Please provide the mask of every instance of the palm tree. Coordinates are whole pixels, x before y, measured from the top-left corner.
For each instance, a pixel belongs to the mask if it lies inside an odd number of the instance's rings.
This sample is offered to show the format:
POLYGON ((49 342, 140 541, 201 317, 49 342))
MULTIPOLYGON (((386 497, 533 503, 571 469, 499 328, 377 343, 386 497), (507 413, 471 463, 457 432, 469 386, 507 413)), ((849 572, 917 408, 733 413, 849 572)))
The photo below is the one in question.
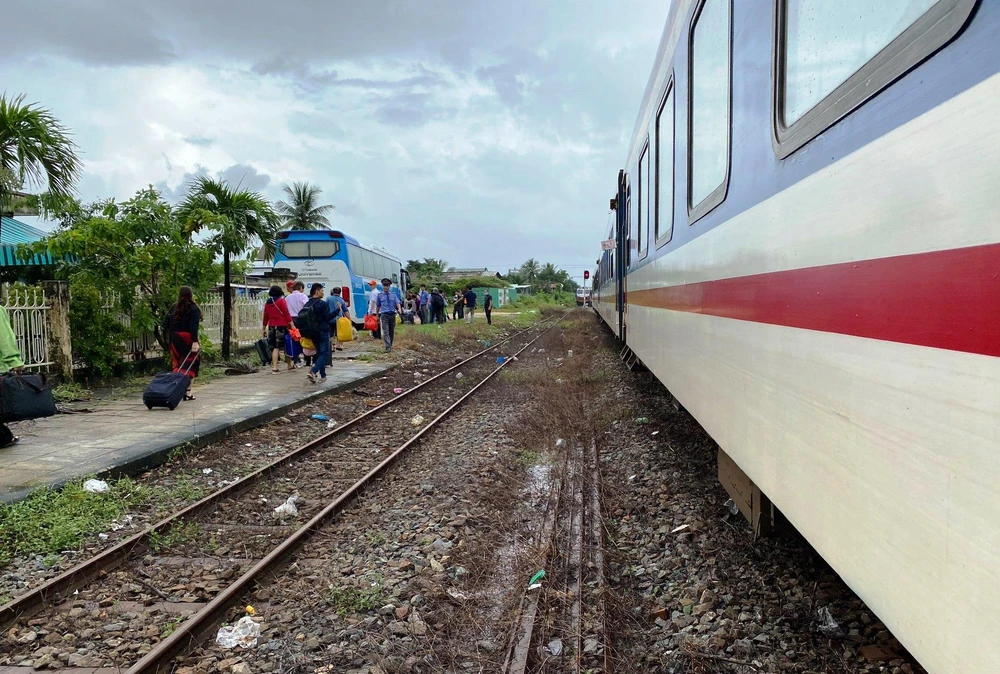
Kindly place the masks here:
POLYGON ((537 260, 531 258, 521 265, 520 271, 529 284, 533 284, 541 270, 541 267, 537 260))
POLYGON ((284 219, 283 228, 295 230, 306 230, 327 229, 331 227, 326 214, 335 209, 333 205, 318 205, 319 195, 323 192, 320 188, 305 182, 294 182, 291 187, 287 185, 283 188, 288 198, 288 202, 278 201, 276 205, 276 211, 284 219))
POLYGON ((235 256, 241 256, 259 244, 263 247, 265 256, 273 258, 275 250, 275 239, 281 223, 279 218, 268 201, 258 193, 230 186, 226 181, 214 180, 202 176, 195 179, 177 210, 178 219, 193 233, 205 228, 215 232, 207 241, 223 254, 224 286, 222 357, 228 360, 231 349, 231 284, 230 261, 235 256))
POLYGON ((11 200, 18 188, 27 185, 42 187, 56 197, 67 197, 71 195, 80 172, 80 164, 76 152, 77 148, 70 138, 69 132, 49 111, 34 104, 24 104, 24 94, 9 100, 5 94, 0 94, 0 213, 9 209, 11 200))

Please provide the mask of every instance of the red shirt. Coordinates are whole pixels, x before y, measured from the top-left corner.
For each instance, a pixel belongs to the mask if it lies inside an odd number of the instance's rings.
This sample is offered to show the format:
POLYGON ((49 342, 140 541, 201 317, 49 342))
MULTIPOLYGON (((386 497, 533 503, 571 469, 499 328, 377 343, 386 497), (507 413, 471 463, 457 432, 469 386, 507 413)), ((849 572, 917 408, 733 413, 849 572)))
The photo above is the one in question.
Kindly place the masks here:
POLYGON ((263 322, 263 327, 287 327, 292 321, 285 299, 281 297, 273 301, 269 299, 264 305, 263 322))

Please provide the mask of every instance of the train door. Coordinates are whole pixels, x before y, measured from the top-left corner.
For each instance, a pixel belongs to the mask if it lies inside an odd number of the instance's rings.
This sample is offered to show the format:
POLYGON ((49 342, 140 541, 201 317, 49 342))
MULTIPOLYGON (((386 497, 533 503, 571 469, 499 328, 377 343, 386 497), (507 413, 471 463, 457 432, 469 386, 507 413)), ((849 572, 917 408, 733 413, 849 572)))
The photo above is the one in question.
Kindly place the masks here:
POLYGON ((629 217, 630 205, 626 177, 624 171, 620 171, 619 178, 617 203, 616 244, 615 284, 616 288, 616 312, 618 319, 618 333, 620 340, 625 341, 625 332, 626 290, 625 286, 626 272, 629 263, 628 246, 629 217))

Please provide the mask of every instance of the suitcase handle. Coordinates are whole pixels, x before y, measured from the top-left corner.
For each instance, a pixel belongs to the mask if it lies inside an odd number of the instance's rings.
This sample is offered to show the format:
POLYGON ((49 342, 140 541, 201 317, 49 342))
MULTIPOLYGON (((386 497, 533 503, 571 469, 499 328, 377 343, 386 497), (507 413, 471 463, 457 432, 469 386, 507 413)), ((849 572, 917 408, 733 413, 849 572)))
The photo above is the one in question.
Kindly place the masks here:
POLYGON ((178 368, 178 373, 187 374, 189 375, 195 364, 200 356, 200 352, 195 352, 192 350, 187 354, 181 362, 178 368), (191 360, 190 364, 185 372, 184 366, 188 359, 193 353, 194 357, 191 360))

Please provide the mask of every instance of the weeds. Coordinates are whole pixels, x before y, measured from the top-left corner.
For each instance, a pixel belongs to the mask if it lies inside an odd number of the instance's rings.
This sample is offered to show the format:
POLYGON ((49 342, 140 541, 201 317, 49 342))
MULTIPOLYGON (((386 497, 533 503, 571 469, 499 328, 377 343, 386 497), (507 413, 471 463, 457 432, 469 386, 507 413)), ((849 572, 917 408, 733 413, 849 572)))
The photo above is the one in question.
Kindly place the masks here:
POLYGON ((190 522, 172 526, 164 534, 156 531, 151 531, 149 535, 149 544, 154 552, 159 552, 179 544, 187 542, 195 539, 201 537, 203 531, 201 525, 196 522, 190 522))
POLYGON ((147 502, 152 496, 152 489, 125 478, 109 482, 110 489, 102 494, 88 493, 83 488, 83 478, 70 483, 60 490, 42 489, 34 491, 27 499, 14 504, 0 505, 0 563, 8 564, 14 556, 35 554, 56 555, 66 550, 79 549, 84 536, 104 530, 114 520, 120 517, 131 508, 147 502))
POLYGON ((173 486, 167 489, 166 494, 169 498, 184 501, 195 501, 202 497, 205 490, 202 486, 194 484, 189 476, 185 475, 180 475, 173 486))
POLYGON ((521 466, 530 467, 539 463, 541 455, 538 451, 524 449, 518 453, 517 461, 521 466))
POLYGON ((367 612, 378 608, 386 602, 381 584, 375 583, 369 587, 361 588, 350 586, 336 586, 331 584, 325 601, 339 616, 344 617, 351 614, 367 612))
POLYGON ((52 391, 55 402, 68 402, 82 400, 90 400, 93 391, 74 382, 66 382, 53 387, 52 391))

